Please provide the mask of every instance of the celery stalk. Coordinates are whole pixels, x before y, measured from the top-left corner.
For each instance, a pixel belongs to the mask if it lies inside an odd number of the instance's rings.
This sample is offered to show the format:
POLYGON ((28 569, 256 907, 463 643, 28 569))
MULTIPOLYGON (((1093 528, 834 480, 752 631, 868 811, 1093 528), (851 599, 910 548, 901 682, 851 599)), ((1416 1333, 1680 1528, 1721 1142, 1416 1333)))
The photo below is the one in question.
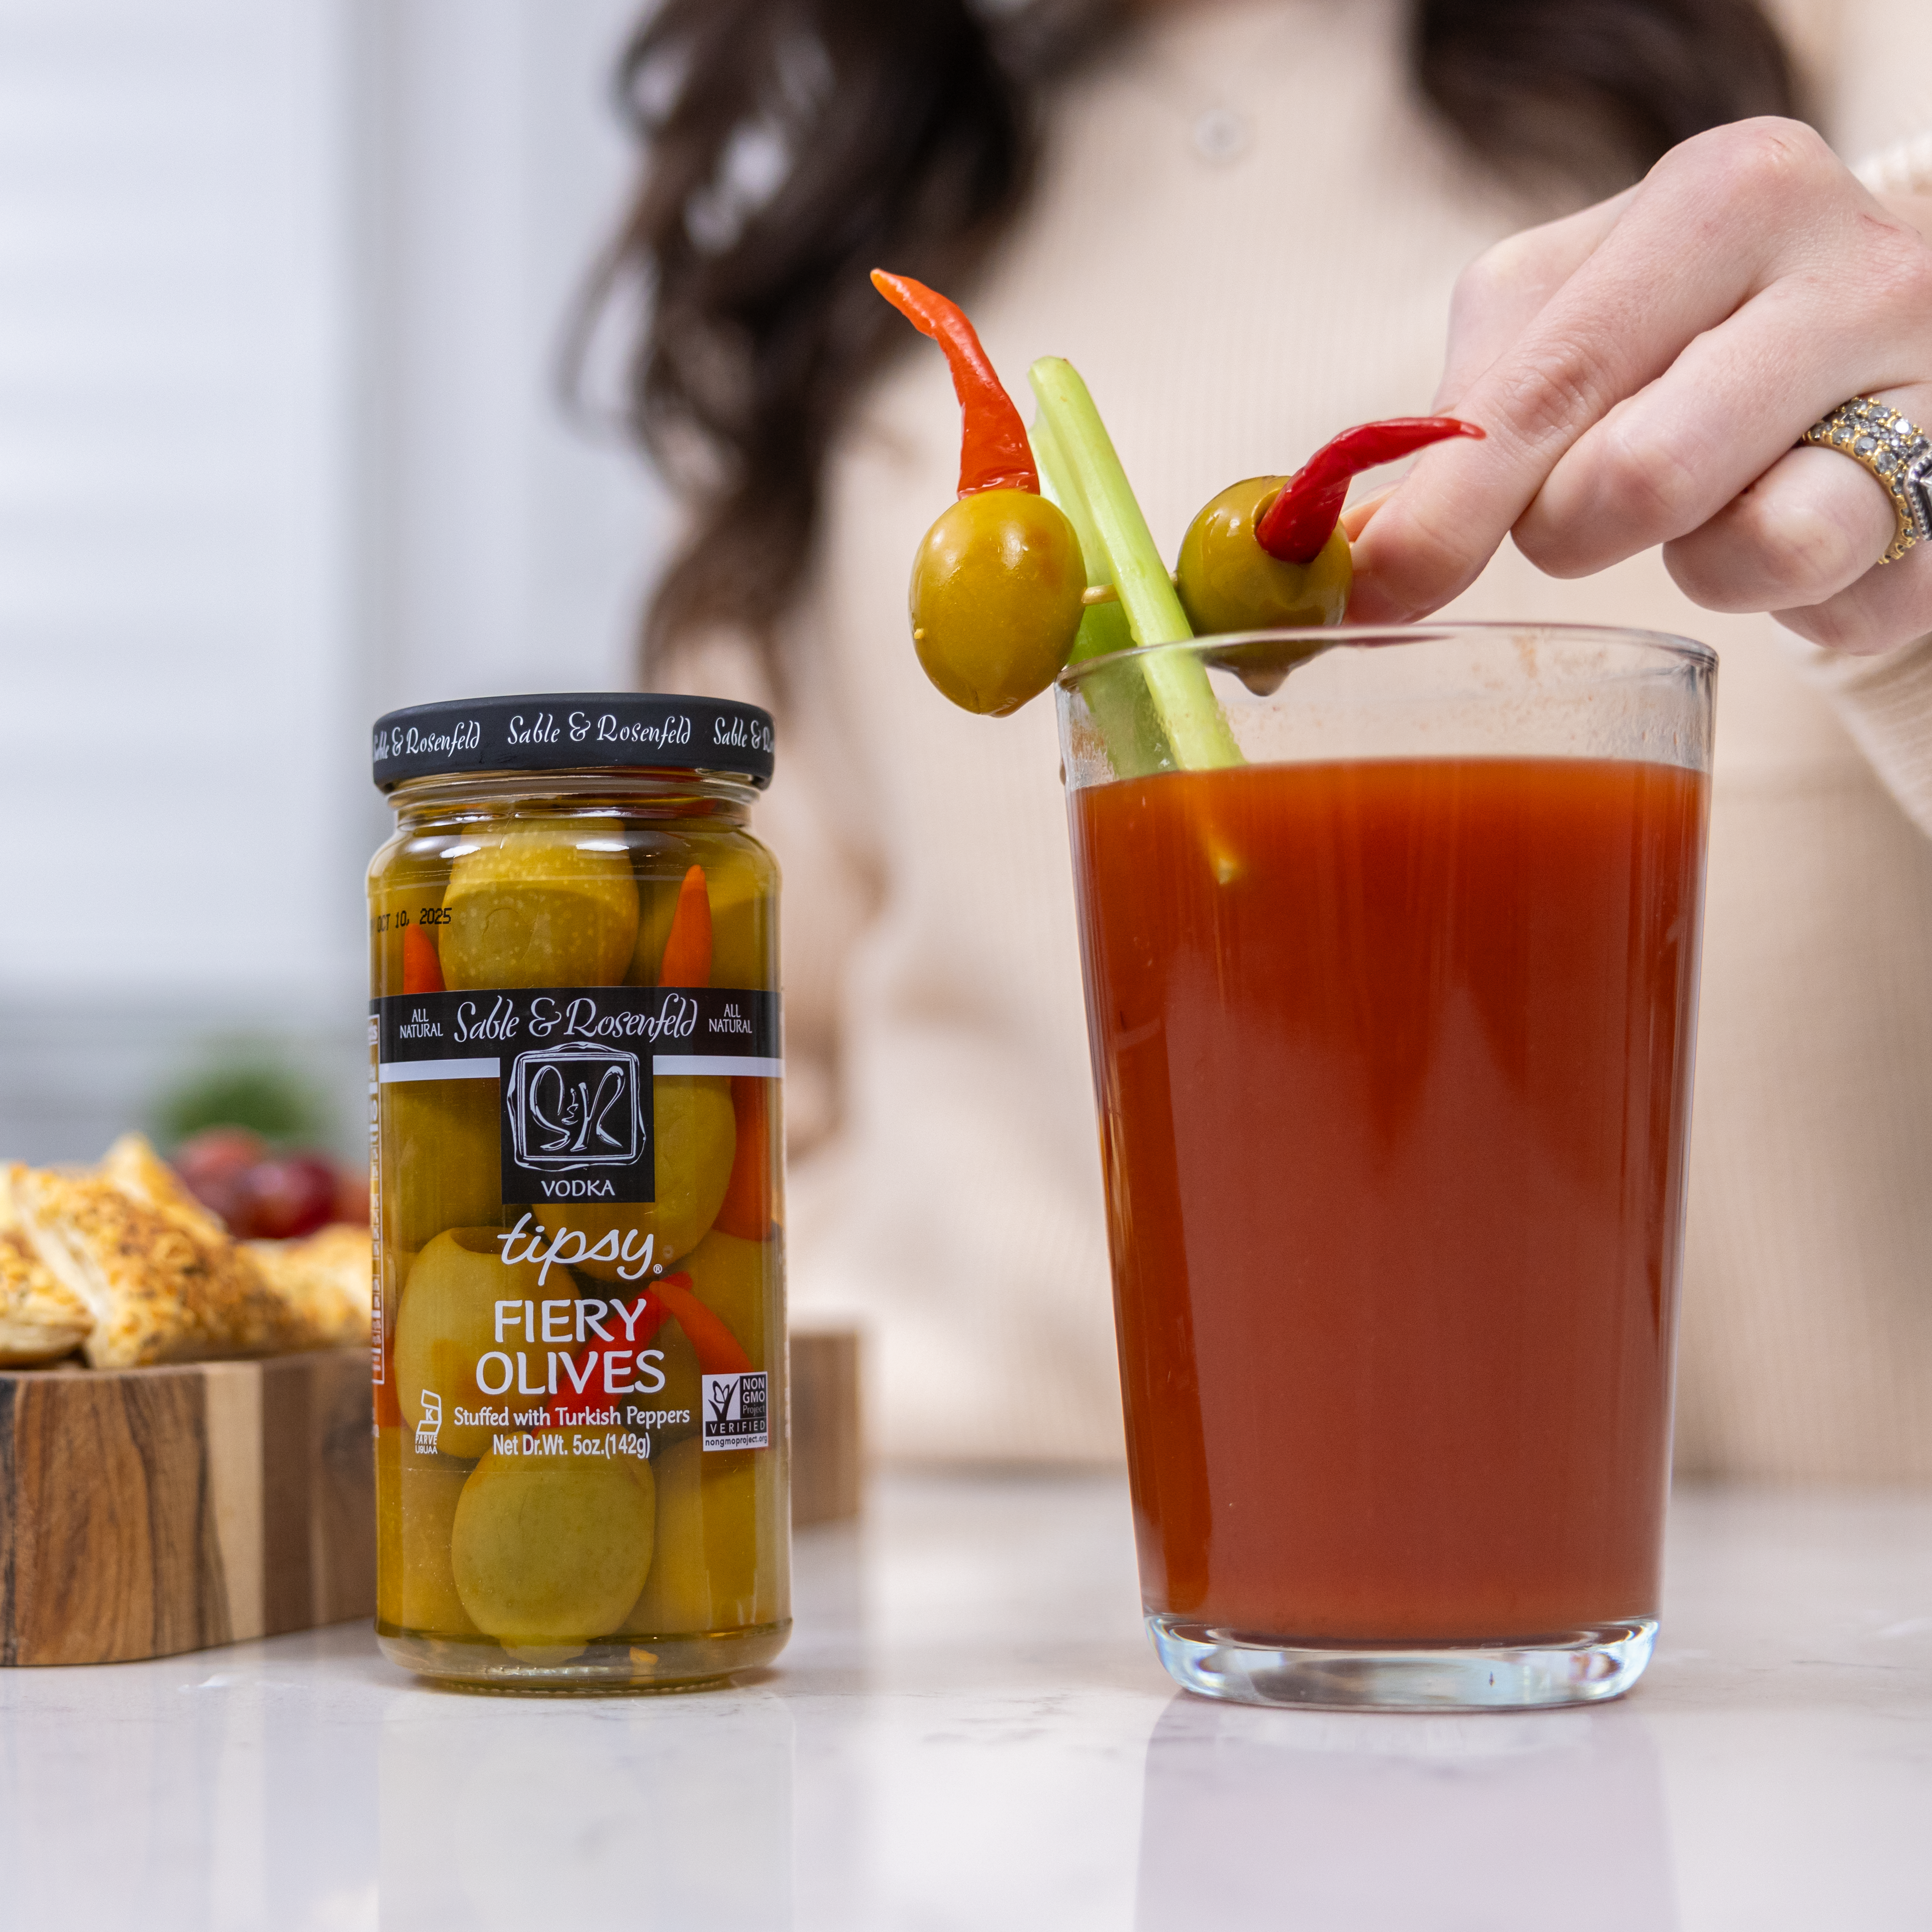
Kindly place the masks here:
MULTIPOLYGON (((1082 502, 1135 641, 1142 645, 1187 640, 1192 635, 1167 571, 1086 386, 1071 364, 1060 358, 1043 358, 1033 364, 1028 377, 1041 407, 1060 490, 1082 502)), ((1209 769, 1242 762, 1240 752, 1201 664, 1190 653, 1152 654, 1140 664, 1160 729, 1175 764, 1184 768, 1209 769)), ((1088 556, 1090 582, 1098 566, 1088 556)), ((1080 518, 1075 527, 1087 550, 1080 518)))
MULTIPOLYGON (((1081 548, 1089 589, 1111 589, 1113 582, 1106 551, 1084 495, 1068 466, 1065 454, 1048 418, 1042 414, 1036 417, 1028 434, 1040 474, 1042 493, 1069 517, 1081 548)), ((1070 661, 1075 662, 1132 648, 1134 641, 1123 605, 1116 599, 1086 608, 1070 661)))
MULTIPOLYGON (((1162 734, 1145 680, 1136 665, 1121 665, 1088 674, 1080 688, 1116 778, 1141 776, 1174 766, 1176 762, 1162 734)), ((1089 588, 1111 588, 1108 558, 1084 494, 1070 472, 1051 424, 1043 413, 1036 418, 1029 433, 1044 494, 1067 514, 1081 548, 1089 588)), ((1112 655, 1132 649, 1134 641, 1123 607, 1117 598, 1085 609, 1069 662, 1112 655)))

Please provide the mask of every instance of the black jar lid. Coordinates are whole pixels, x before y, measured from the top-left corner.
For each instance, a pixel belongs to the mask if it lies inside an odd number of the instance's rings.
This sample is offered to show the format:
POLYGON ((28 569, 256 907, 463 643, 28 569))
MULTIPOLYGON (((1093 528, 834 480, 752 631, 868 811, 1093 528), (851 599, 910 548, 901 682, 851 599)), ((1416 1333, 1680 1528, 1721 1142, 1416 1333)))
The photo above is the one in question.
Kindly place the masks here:
POLYGON ((760 787, 769 784, 773 771, 773 721, 756 706, 711 698, 654 693, 566 693, 499 696, 414 706, 386 713, 373 728, 374 782, 384 792, 406 781, 451 773, 668 767, 740 775, 760 787))

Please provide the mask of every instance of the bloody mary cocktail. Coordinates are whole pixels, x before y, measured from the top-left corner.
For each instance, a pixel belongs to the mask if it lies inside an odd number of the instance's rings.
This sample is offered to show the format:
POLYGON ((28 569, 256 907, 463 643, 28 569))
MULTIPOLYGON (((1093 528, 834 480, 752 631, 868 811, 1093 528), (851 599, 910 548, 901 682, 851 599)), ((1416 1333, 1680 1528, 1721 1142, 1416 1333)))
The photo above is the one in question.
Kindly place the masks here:
POLYGON ((1216 687, 1246 762, 1116 779, 1082 758, 1077 676, 1068 676, 1070 806, 1143 1594, 1158 1648, 1184 1682, 1264 1701, 1424 1705, 1568 1701, 1628 1688, 1646 1658, 1658 1608, 1706 804, 1709 656, 1695 646, 1598 644, 1604 634, 1504 632, 1330 652, 1258 696, 1222 670, 1216 687), (1430 652, 1440 649, 1450 672, 1433 698, 1430 652), (1324 734, 1358 754, 1319 757, 1324 734))

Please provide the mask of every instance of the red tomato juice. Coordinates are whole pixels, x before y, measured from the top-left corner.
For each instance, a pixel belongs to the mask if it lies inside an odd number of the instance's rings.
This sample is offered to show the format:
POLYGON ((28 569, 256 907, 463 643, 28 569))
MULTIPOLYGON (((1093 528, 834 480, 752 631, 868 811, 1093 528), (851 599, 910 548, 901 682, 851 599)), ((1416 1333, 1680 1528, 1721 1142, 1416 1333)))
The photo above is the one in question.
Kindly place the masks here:
POLYGON ((1636 762, 1480 758, 1251 766, 1110 782, 1074 794, 1072 824, 1107 1192, 1131 1474, 1147 1608, 1229 1634, 1289 1642, 1492 1641, 1552 1637, 1655 1612, 1665 1492, 1707 782, 1694 771, 1636 762))

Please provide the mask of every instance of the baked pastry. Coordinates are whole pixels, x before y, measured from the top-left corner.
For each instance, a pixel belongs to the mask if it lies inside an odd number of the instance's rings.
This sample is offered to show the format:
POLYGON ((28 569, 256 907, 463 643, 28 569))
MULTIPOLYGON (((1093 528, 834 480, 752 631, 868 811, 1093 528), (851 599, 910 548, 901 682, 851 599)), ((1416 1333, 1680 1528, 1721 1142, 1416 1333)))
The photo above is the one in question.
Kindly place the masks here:
POLYGON ((254 1260, 222 1234, 206 1234, 181 1213, 157 1208, 97 1174, 71 1176, 15 1166, 9 1172, 13 1208, 39 1262, 92 1312, 94 1324, 85 1342, 86 1360, 94 1368, 121 1368, 166 1362, 273 1354, 319 1346, 322 1339, 311 1323, 272 1289, 254 1260))
POLYGON ((278 1353, 369 1340, 371 1302, 370 1237, 367 1228, 337 1225, 298 1240, 235 1243, 220 1218, 196 1199, 142 1136, 130 1132, 116 1141, 92 1173, 56 1173, 16 1165, 0 1168, 0 1366, 51 1360, 83 1345, 89 1365, 99 1369, 278 1353))
POLYGON ((367 1343, 371 1334, 372 1255, 370 1232, 367 1227, 337 1222, 310 1235, 294 1240, 250 1241, 243 1246, 274 1292, 328 1344, 367 1343))
MULTIPOLYGON (((241 1247, 294 1318, 314 1333, 316 1346, 366 1342, 369 1340, 372 1295, 371 1243, 367 1227, 332 1223, 310 1235, 292 1240, 247 1241, 241 1247)), ((143 1135, 130 1132, 116 1140, 101 1160, 100 1176, 204 1240, 218 1244, 228 1238, 225 1223, 188 1190, 173 1168, 160 1158, 143 1135)))
POLYGON ((0 1226, 0 1368, 24 1367, 56 1360, 70 1354, 84 1341, 93 1328, 93 1317, 86 1304, 42 1264, 23 1230, 17 1226, 0 1226))
POLYGON ((116 1139, 101 1160, 98 1174, 139 1202, 160 1212, 203 1240, 218 1243, 230 1239, 226 1223, 188 1190, 174 1170, 158 1155, 145 1135, 130 1131, 116 1139))

